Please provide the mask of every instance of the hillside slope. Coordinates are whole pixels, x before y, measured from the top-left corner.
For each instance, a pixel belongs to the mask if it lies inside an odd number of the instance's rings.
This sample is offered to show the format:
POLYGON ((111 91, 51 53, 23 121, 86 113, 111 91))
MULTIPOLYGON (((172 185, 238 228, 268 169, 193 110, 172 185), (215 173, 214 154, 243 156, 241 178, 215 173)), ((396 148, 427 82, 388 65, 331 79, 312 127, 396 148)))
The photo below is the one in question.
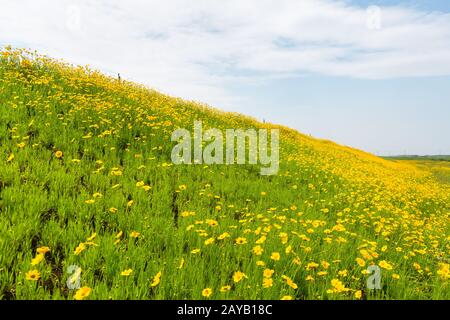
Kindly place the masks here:
POLYGON ((181 299, 185 298, 262 299, 427 299, 450 298, 449 243, 450 187, 435 180, 431 173, 408 164, 388 161, 363 152, 306 136, 288 128, 262 123, 241 115, 221 112, 200 104, 169 97, 134 83, 120 82, 84 67, 75 67, 22 50, 5 49, 0 57, 0 298, 7 299, 120 299, 181 299), (202 120, 204 128, 280 128, 280 170, 276 176, 261 176, 256 165, 174 165, 171 161, 171 133, 178 128, 191 129, 195 120, 202 120), (372 263, 382 269, 381 290, 368 290, 366 270, 372 263), (77 270, 83 291, 67 285, 70 276, 75 284, 77 270))

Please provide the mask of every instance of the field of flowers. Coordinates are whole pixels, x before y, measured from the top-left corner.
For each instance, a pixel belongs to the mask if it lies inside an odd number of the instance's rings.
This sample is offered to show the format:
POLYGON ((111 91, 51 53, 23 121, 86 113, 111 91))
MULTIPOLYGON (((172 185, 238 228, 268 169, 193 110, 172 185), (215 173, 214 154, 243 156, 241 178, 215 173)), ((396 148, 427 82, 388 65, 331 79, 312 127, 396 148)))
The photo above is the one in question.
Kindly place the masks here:
POLYGON ((203 105, 166 96, 140 85, 107 77, 86 67, 76 67, 25 51, 6 48, 0 55, 0 299, 428 299, 450 299, 449 270, 450 236, 450 185, 425 168, 403 161, 390 161, 327 141, 314 139, 287 128, 259 122, 241 115, 221 112, 203 105), (195 120, 201 120, 206 128, 280 128, 280 172, 273 176, 260 176, 259 167, 252 165, 173 165, 170 156, 174 144, 169 137, 179 127, 191 127, 195 120), (367 289, 367 269, 371 264, 381 267, 381 289, 367 289))

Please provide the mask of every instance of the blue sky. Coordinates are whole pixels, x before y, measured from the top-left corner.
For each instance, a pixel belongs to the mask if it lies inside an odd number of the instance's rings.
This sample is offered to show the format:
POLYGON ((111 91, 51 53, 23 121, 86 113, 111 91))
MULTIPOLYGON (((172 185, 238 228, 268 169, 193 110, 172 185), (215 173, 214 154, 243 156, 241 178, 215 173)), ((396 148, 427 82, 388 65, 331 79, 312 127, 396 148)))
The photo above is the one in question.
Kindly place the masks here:
POLYGON ((78 64, 87 64, 115 76, 119 71, 124 78, 144 83, 166 93, 207 103, 221 109, 240 112, 271 122, 287 125, 304 133, 331 140, 381 155, 408 154, 450 154, 450 24, 450 1, 439 0, 415 1, 376 0, 370 1, 292 0, 202 1, 172 0, 167 2, 134 0, 60 1, 0 0, 0 44, 36 49, 43 53, 78 64))

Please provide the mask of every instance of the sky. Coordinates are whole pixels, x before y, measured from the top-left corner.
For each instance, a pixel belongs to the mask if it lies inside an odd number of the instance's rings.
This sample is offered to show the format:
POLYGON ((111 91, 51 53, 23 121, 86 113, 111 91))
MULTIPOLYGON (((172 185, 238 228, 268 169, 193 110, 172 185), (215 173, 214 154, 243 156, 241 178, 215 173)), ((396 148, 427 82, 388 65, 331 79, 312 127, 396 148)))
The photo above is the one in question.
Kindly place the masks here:
POLYGON ((119 0, 76 1, 62 0, 0 0, 0 44, 35 49, 44 54, 76 64, 88 65, 111 75, 121 74, 122 78, 142 83, 168 94, 205 103, 220 109, 243 113, 268 122, 286 125, 303 133, 330 140, 380 155, 424 154, 450 154, 450 1, 446 0, 340 0, 245 0, 169 0, 165 1, 119 0))

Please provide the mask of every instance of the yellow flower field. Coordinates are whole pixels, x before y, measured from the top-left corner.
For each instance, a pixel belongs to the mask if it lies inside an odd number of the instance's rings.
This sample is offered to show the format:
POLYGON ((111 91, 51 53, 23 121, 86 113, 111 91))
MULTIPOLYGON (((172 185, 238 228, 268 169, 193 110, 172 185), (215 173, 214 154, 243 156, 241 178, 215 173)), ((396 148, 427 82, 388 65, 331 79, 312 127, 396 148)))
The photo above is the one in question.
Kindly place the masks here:
POLYGON ((6 48, 0 55, 0 299, 372 299, 450 299, 450 257, 450 183, 435 173, 448 170, 402 161, 388 161, 364 152, 307 136, 285 127, 260 122, 242 115, 223 112, 201 104, 166 96, 141 85, 111 78, 85 67, 72 66, 28 51, 6 48), (171 133, 178 128, 190 128, 197 119, 209 128, 280 128, 280 170, 276 176, 261 176, 256 165, 173 165, 170 157, 172 148, 171 133), (380 267, 381 288, 368 289, 369 266, 380 267), (79 286, 71 286, 74 270, 78 270, 79 286))

